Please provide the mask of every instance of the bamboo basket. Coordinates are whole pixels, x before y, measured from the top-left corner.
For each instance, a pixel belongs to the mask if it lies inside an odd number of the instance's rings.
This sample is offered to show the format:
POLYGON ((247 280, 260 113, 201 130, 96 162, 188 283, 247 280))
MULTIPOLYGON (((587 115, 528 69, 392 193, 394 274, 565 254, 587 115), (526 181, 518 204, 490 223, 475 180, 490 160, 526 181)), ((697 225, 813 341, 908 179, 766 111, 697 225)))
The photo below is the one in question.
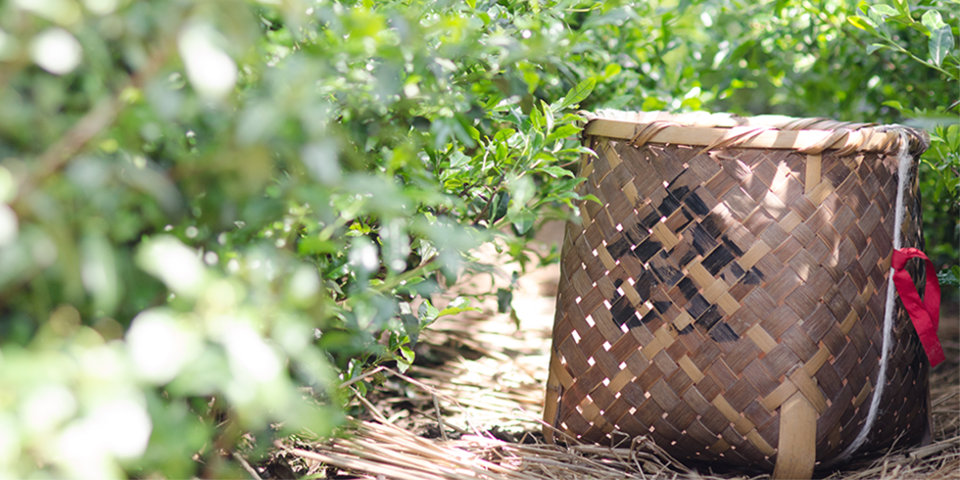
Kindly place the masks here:
MULTIPOLYGON (((777 478, 809 478, 814 468, 929 439, 929 365, 910 320, 889 282, 892 249, 922 246, 916 161, 930 142, 925 133, 911 128, 773 116, 679 115, 606 111, 588 115, 582 141, 598 155, 581 157, 582 194, 596 197, 579 204, 579 217, 566 225, 544 417, 546 440, 624 445, 644 435, 680 461, 723 463, 734 467, 772 471, 777 478)), ((921 287, 922 264, 907 264, 914 282, 921 287)))

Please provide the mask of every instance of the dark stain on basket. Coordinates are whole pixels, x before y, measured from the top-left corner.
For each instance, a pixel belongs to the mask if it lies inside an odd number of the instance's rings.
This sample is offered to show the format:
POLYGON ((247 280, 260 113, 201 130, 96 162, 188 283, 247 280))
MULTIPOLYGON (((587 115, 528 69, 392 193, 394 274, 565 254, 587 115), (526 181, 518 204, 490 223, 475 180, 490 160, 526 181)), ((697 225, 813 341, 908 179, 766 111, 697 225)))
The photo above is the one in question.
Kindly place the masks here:
MULTIPOLYGON (((632 248, 640 243, 650 235, 648 233, 645 228, 644 230, 639 223, 632 223, 628 225, 624 225, 624 229, 623 234, 626 236, 630 243, 632 248)), ((619 256, 615 256, 615 258, 619 258, 619 256)))
POLYGON ((704 216, 709 213, 709 209, 703 200, 695 193, 691 193, 684 198, 684 202, 696 215, 700 216, 704 216))
POLYGON ((647 238, 644 242, 640 243, 632 252, 641 262, 645 264, 658 252, 662 249, 662 244, 653 238, 647 238))
POLYGON ((659 320, 662 324, 662 318, 659 313, 655 310, 652 310, 641 317, 640 321, 641 325, 645 325, 649 326, 651 331, 655 330, 659 325, 651 326, 650 323, 659 320))
POLYGON ((703 329, 704 332, 709 332, 721 318, 721 316, 716 305, 711 305, 699 316, 695 322, 695 325, 703 329))
POLYGON ((718 238, 722 234, 721 230, 725 223, 726 223, 720 215, 712 211, 711 211, 701 220, 700 225, 707 233, 712 238, 718 238))
POLYGON ((688 229, 692 234, 693 239, 692 242, 693 246, 700 255, 705 255, 712 250, 718 245, 715 239, 716 237, 712 235, 705 229, 701 223, 693 226, 692 228, 688 229))
POLYGON ((655 310, 661 314, 666 313, 672 305, 672 302, 668 301, 657 301, 653 303, 655 310))
POLYGON ((686 307, 687 312, 695 319, 699 318, 710 306, 710 305, 704 298, 701 294, 697 293, 689 302, 686 307))
POLYGON ((674 187, 673 183, 667 188, 671 195, 678 199, 683 200, 685 196, 689 195, 690 189, 687 185, 682 185, 674 187))
POLYGON ((677 285, 684 298, 689 301, 692 297, 698 293, 698 289, 694 283, 689 277, 685 277, 677 285))
POLYGON ((648 270, 644 270, 642 274, 636 279, 636 283, 634 284, 634 288, 642 298, 650 298, 651 290, 657 283, 655 276, 648 270))
POLYGON ((680 207, 680 203, 673 195, 668 193, 657 207, 658 211, 664 216, 669 216, 676 210, 680 207))
POLYGON ((638 209, 638 214, 641 218, 640 223, 647 229, 652 229, 659 221, 661 215, 649 205, 644 205, 638 209))
POLYGON ((724 246, 719 246, 703 260, 702 264, 713 277, 730 262, 734 260, 732 253, 724 246))
POLYGON ((725 234, 721 238, 722 243, 729 249, 735 257, 742 257, 745 253, 729 236, 725 234))
POLYGON ((759 285, 764 278, 764 274, 760 270, 753 266, 747 273, 739 282, 746 285, 759 285))
POLYGON ((728 324, 724 322, 719 322, 716 327, 709 331, 709 335, 717 342, 731 342, 736 341, 740 338, 728 324))
POLYGON ((671 251, 671 257, 676 258, 677 254, 680 258, 676 260, 679 267, 683 267, 687 266, 692 261, 696 258, 697 254, 695 249, 691 248, 689 243, 685 242, 682 242, 671 251))
POLYGON ((622 257, 632 246, 631 242, 627 239, 622 236, 615 241, 607 245, 607 249, 610 254, 613 258, 618 259, 622 257))
POLYGON ((669 258, 664 251, 653 258, 649 264, 654 273, 660 279, 661 283, 669 287, 671 287, 676 284, 683 278, 682 272, 670 265, 669 258))
POLYGON ((636 311, 629 301, 628 297, 622 296, 612 303, 610 308, 610 312, 614 320, 617 324, 622 326, 625 323, 631 318, 635 318, 636 311))
MULTIPOLYGON (((729 284, 734 284, 744 276, 746 272, 738 262, 733 261, 721 272, 720 277, 729 284)), ((743 254, 737 254, 738 258, 743 254)))

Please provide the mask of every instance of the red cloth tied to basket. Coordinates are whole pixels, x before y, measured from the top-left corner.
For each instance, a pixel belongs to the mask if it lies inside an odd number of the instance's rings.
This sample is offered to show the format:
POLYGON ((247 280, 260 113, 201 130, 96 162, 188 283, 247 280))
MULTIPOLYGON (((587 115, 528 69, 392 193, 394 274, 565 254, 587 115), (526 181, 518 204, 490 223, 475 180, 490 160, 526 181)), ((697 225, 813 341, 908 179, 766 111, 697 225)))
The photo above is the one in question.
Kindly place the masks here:
POLYGON ((892 258, 892 266, 895 272, 893 278, 898 293, 905 308, 908 312, 931 365, 935 366, 942 362, 945 358, 937 333, 939 322, 940 288, 933 264, 924 253, 915 248, 895 249, 892 258), (920 258, 924 260, 926 265, 926 280, 925 297, 923 303, 908 272, 904 269, 907 261, 912 258, 920 258))

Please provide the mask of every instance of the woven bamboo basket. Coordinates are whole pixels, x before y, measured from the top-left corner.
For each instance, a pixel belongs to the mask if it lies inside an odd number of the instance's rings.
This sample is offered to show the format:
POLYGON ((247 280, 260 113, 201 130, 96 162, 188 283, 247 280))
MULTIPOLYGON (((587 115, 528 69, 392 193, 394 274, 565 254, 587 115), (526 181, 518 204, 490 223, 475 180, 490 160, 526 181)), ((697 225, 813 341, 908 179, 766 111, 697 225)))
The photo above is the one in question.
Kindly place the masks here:
MULTIPOLYGON (((771 116, 744 118, 727 115, 668 115, 661 112, 588 114, 583 140, 598 156, 583 155, 581 194, 597 197, 579 204, 579 217, 566 225, 544 417, 546 439, 622 445, 644 435, 680 461, 701 461, 771 471, 779 478, 809 477, 815 468, 929 438, 929 365, 910 320, 889 283, 892 249, 922 246, 916 160, 930 143, 925 133, 910 128, 771 116)), ((921 263, 907 265, 917 287, 922 283, 921 263)))

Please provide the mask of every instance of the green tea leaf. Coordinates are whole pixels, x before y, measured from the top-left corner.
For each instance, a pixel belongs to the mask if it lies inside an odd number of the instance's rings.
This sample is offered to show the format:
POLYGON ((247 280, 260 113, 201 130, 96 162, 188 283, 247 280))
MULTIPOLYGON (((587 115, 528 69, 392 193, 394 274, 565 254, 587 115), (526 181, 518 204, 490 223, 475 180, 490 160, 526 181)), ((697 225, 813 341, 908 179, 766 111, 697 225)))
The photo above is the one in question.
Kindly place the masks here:
POLYGON ((581 131, 581 127, 571 124, 566 124, 559 127, 554 131, 547 137, 547 143, 549 144, 554 141, 565 138, 575 135, 581 131))
POLYGON ((442 310, 438 313, 438 318, 445 316, 453 315, 468 311, 481 311, 481 309, 470 306, 470 299, 463 297, 457 297, 452 301, 442 310))
POLYGON ((545 166, 537 169, 537 171, 541 171, 546 173, 555 178, 566 176, 573 177, 573 173, 563 168, 556 166, 545 166))
POLYGON ((505 191, 499 191, 493 198, 489 206, 488 219, 491 226, 506 215, 511 197, 509 193, 505 191))
POLYGON ((940 66, 949 53, 954 41, 950 26, 945 26, 931 32, 928 48, 931 60, 938 66, 940 66))
POLYGON ((937 276, 940 284, 943 285, 955 288, 960 288, 960 266, 955 265, 948 269, 938 272, 937 276))
POLYGON ((536 186, 529 176, 521 176, 511 181, 509 187, 512 194, 512 199, 516 208, 522 208, 536 193, 536 186))
POLYGON ((530 209, 524 209, 512 216, 512 222, 516 230, 518 235, 525 235, 533 226, 537 217, 530 209))
POLYGON ((869 8, 877 14, 884 16, 892 16, 898 14, 897 10, 892 7, 888 5, 882 4, 874 5, 869 8))
POLYGON ((910 14, 910 8, 909 4, 907 0, 894 0, 894 4, 897 10, 900 14, 905 16, 909 18, 910 14))
POLYGON ((440 311, 431 304, 429 300, 424 299, 418 308, 418 315, 422 329, 435 321, 439 317, 440 311))
POLYGON ((859 16, 852 16, 847 18, 848 22, 855 27, 859 29, 864 30, 873 34, 878 34, 875 26, 871 20, 865 17, 859 16))
POLYGON ((560 107, 562 109, 578 103, 585 99, 593 90, 597 81, 591 77, 581 82, 575 87, 568 92, 561 102, 560 107))
POLYGON ((932 33, 947 26, 944 22, 939 11, 931 9, 925 12, 921 19, 921 23, 932 33))
POLYGON ((498 131, 497 132, 494 137, 494 141, 499 142, 505 142, 509 140, 516 132, 516 130, 509 128, 505 128, 498 131))
POLYGON ((513 291, 509 289, 499 288, 496 293, 497 297, 498 313, 508 313, 511 309, 511 304, 513 297, 513 291))
POLYGON ((401 354, 408 362, 412 364, 415 360, 415 353, 412 349, 405 345, 404 345, 399 348, 401 354))
POLYGON ((615 63, 611 63, 606 66, 604 70, 604 79, 609 79, 615 76, 621 72, 623 68, 619 64, 615 63))
POLYGON ((462 166, 468 163, 471 158, 465 155, 459 150, 454 150, 450 156, 450 166, 453 168, 457 168, 462 166))
POLYGON ((903 110, 904 108, 899 101, 895 100, 889 100, 891 101, 886 101, 881 104, 887 106, 894 108, 898 110, 903 110))

